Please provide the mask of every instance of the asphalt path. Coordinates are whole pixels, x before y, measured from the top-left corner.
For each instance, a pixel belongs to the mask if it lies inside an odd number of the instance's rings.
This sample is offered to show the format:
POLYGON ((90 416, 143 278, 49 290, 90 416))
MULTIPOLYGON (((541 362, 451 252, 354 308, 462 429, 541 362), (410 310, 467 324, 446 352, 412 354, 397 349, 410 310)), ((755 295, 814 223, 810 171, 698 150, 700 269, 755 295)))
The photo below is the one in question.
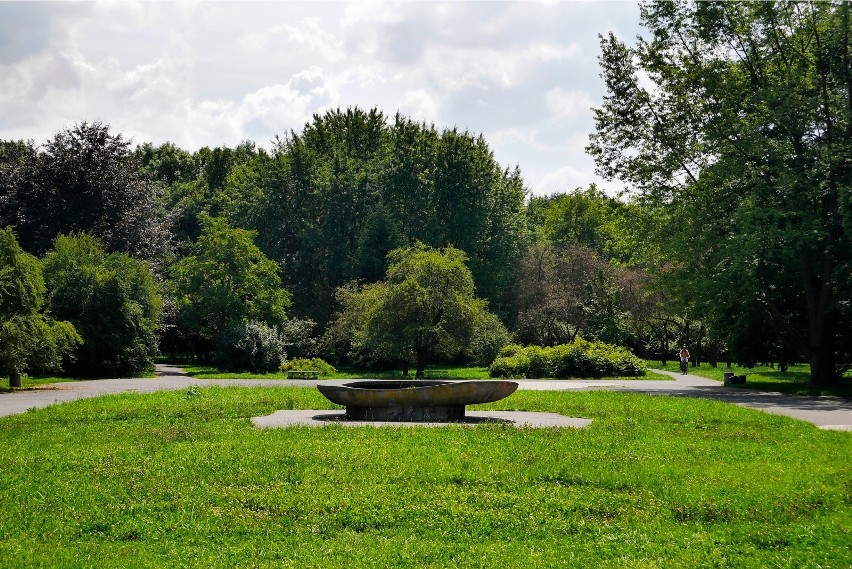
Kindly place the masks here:
MULTIPOLYGON (((600 389, 665 396, 678 396, 713 399, 809 422, 823 429, 852 431, 852 400, 834 397, 814 397, 755 391, 734 387, 725 387, 721 383, 698 376, 652 370, 672 377, 674 381, 636 380, 518 380, 520 390, 544 390, 555 391, 600 389)), ((51 384, 29 389, 0 393, 0 416, 19 414, 28 410, 85 398, 124 393, 150 393, 165 390, 175 390, 211 386, 287 386, 314 387, 318 382, 314 380, 254 380, 234 379, 212 380, 190 378, 176 366, 158 365, 156 378, 129 378, 90 380, 51 384)), ((353 380, 321 380, 325 383, 347 384, 353 380)))

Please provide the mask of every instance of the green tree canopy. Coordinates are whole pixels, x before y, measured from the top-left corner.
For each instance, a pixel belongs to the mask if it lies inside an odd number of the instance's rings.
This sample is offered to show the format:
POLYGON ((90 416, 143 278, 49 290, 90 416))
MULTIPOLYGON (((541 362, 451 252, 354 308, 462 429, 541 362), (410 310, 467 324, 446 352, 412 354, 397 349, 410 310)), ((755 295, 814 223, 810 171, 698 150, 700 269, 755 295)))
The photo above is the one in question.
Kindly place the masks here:
POLYGON ((204 229, 194 248, 193 254, 178 261, 172 270, 173 292, 179 312, 179 324, 186 336, 196 343, 201 351, 211 351, 226 330, 245 321, 259 322, 271 326, 281 326, 285 321, 290 301, 288 292, 283 288, 277 264, 265 256, 253 242, 255 233, 244 229, 231 229, 223 218, 208 218, 203 219, 204 229))
POLYGON ((391 122, 378 110, 351 108, 317 115, 301 132, 283 137, 271 156, 260 153, 231 172, 219 197, 222 213, 233 226, 258 230, 258 247, 287 270, 284 281, 294 296, 294 311, 325 325, 334 311, 334 290, 353 279, 370 283, 382 278, 387 268, 387 254, 391 249, 420 241, 436 247, 452 246, 466 252, 479 295, 488 298, 497 308, 508 306, 515 263, 526 245, 523 181, 518 170, 500 169, 484 139, 454 128, 440 132, 435 127, 416 123, 397 114, 391 122))
POLYGON ((162 308, 162 301, 149 262, 131 258, 127 253, 106 253, 93 235, 83 233, 56 237, 52 250, 44 258, 44 272, 48 291, 47 302, 49 315, 70 321, 80 333, 85 343, 76 350, 76 360, 68 367, 76 373, 90 375, 127 375, 151 369, 158 351, 157 329, 162 308))
POLYGON ((22 250, 10 228, 0 229, 0 371, 10 376, 10 386, 21 387, 21 373, 25 371, 39 372, 59 369, 63 357, 82 341, 75 329, 69 322, 52 320, 43 313, 45 289, 41 266, 38 260, 22 250))
POLYGON ((520 263, 515 293, 516 335, 521 343, 548 346, 571 343, 578 337, 612 343, 623 343, 626 338, 625 328, 626 314, 622 307, 619 282, 619 270, 601 258, 589 247, 576 244, 551 245, 547 242, 532 246, 520 263))
POLYGON ((785 345, 811 362, 812 383, 833 383, 852 362, 852 325, 851 302, 852 244, 849 231, 852 172, 847 160, 852 150, 852 40, 849 2, 685 3, 662 1, 644 4, 640 13, 652 37, 631 48, 611 34, 602 40, 601 65, 608 92, 602 107, 596 110, 596 128, 589 147, 603 175, 624 179, 638 189, 647 203, 665 210, 666 221, 657 237, 665 247, 674 290, 691 301, 693 310, 720 327, 742 324, 741 315, 759 314, 785 345), (640 73, 654 85, 650 89, 639 79, 640 73))
MULTIPOLYGON (((438 356, 452 357, 465 353, 479 333, 506 339, 505 331, 496 319, 487 313, 486 301, 476 298, 472 274, 465 264, 467 258, 463 252, 452 247, 437 250, 417 242, 413 247, 395 249, 388 254, 389 266, 385 280, 357 290, 348 289, 340 296, 344 302, 343 310, 332 327, 349 334, 356 349, 363 349, 380 359, 403 362, 405 366, 413 360, 416 366, 417 376, 422 376, 429 359, 438 356)), ((489 347, 495 353, 498 348, 489 347)))
POLYGON ((42 254, 48 250, 57 235, 83 231, 95 234, 108 252, 121 251, 152 262, 160 262, 168 249, 170 237, 168 219, 159 205, 160 186, 142 171, 130 151, 128 142, 110 133, 107 125, 85 122, 57 134, 40 149, 32 148, 0 168, 0 186, 6 195, 0 202, 0 216, 14 225, 24 249, 34 254, 42 254))

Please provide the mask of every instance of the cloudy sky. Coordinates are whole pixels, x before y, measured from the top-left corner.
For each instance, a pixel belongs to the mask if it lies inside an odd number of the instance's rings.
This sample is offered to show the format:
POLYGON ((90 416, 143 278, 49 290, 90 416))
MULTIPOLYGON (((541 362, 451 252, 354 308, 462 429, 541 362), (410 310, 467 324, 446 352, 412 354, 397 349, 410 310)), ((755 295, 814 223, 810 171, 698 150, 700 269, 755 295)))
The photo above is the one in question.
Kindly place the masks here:
POLYGON ((595 178, 593 161, 583 151, 593 124, 590 108, 600 104, 604 92, 597 65, 598 35, 612 31, 625 40, 640 34, 637 3, 616 1, 560 2, 311 2, 151 2, 21 3, 0 1, 0 139, 31 139, 41 144, 59 130, 81 121, 102 121, 137 143, 171 141, 191 152, 203 146, 234 145, 248 138, 267 148, 275 135, 300 130, 313 114, 337 107, 378 107, 391 117, 397 110, 413 119, 483 134, 503 167, 519 165, 528 188, 537 195, 565 191, 595 182, 614 193, 621 186, 595 178))

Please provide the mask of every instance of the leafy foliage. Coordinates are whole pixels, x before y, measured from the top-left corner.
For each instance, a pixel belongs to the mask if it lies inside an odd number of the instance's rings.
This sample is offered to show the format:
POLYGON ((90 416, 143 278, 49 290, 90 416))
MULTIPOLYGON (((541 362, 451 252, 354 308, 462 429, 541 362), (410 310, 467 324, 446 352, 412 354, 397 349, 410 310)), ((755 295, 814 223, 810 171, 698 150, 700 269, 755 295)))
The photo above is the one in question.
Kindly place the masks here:
POLYGON ((350 344, 350 352, 361 352, 378 360, 416 364, 417 374, 421 377, 429 359, 437 356, 452 357, 464 354, 479 329, 485 336, 480 341, 481 352, 486 352, 506 334, 497 320, 487 315, 486 302, 475 297, 473 277, 465 265, 466 257, 460 250, 450 247, 439 251, 419 243, 413 247, 396 249, 388 255, 390 264, 385 281, 360 288, 346 287, 339 292, 342 310, 330 329, 330 344, 350 344))
POLYGON ((564 344, 552 347, 510 345, 505 347, 491 365, 489 372, 490 377, 541 378, 575 378, 633 376, 644 376, 646 371, 644 362, 622 347, 600 342, 589 342, 579 338, 570 344, 564 344))
POLYGON ((388 251, 420 241, 435 247, 453 246, 466 252, 479 294, 501 310, 508 307, 516 260, 522 255, 526 240, 523 184, 519 172, 500 169, 483 138, 453 129, 442 132, 396 114, 391 124, 379 110, 354 109, 332 111, 316 117, 299 134, 293 133, 280 141, 271 156, 261 153, 230 172, 217 203, 232 225, 258 230, 258 247, 287 270, 284 280, 294 299, 294 312, 325 326, 334 311, 334 290, 350 281, 376 282, 385 276, 388 251))
POLYGON ((623 179, 639 189, 645 202, 662 213, 664 223, 656 237, 670 261, 667 271, 673 291, 713 326, 732 334, 738 329, 769 326, 786 348, 810 361, 814 384, 833 383, 852 362, 848 339, 852 329, 849 276, 852 266, 849 213, 852 173, 847 160, 852 144, 852 70, 850 66, 850 7, 848 3, 794 2, 752 3, 693 3, 651 2, 642 6, 642 19, 652 35, 632 49, 611 35, 602 39, 601 65, 608 92, 602 107, 596 110, 596 129, 589 146, 602 174, 623 179), (638 79, 641 72, 655 85, 646 89, 638 79), (762 317, 758 323, 743 320, 754 315, 762 317))
POLYGON ((277 264, 266 257, 253 243, 254 233, 243 229, 231 229, 222 218, 204 218, 204 231, 194 247, 194 254, 179 260, 172 269, 173 291, 179 313, 178 325, 183 335, 198 354, 204 356, 215 348, 226 331, 248 321, 260 322, 276 329, 286 321, 286 310, 290 305, 289 295, 282 285, 277 264))
POLYGON ((39 255, 47 251, 57 235, 75 232, 87 232, 95 235, 108 252, 124 251, 134 257, 160 263, 169 249, 169 219, 160 206, 160 186, 141 170, 122 136, 110 134, 108 125, 84 122, 74 127, 60 132, 39 151, 32 147, 18 147, 15 158, 0 159, 0 186, 5 195, 0 202, 0 219, 15 226, 23 249, 39 255))
POLYGON ((38 260, 22 250, 10 228, 0 229, 0 372, 10 376, 10 384, 14 387, 20 387, 20 374, 25 371, 40 372, 60 369, 62 358, 73 350, 82 340, 72 324, 65 321, 55 321, 44 314, 45 285, 41 266, 38 260))
POLYGON ((618 342, 624 341, 626 313, 622 310, 617 270, 587 247, 575 244, 559 245, 541 243, 531 247, 520 263, 515 298, 515 307, 517 315, 516 335, 521 342, 550 346, 572 342, 578 335, 601 341, 618 342))
POLYGON ((150 369, 158 352, 158 340, 156 332, 162 307, 162 301, 149 263, 134 259, 124 253, 106 253, 91 234, 78 234, 69 236, 59 235, 43 261, 47 291, 47 307, 49 315, 70 321, 81 335, 84 344, 75 350, 75 360, 66 366, 68 370, 80 375, 126 375, 150 369))
POLYGON ((216 365, 223 370, 232 371, 267 372, 277 371, 286 359, 286 351, 284 342, 278 330, 262 322, 250 321, 244 321, 236 324, 225 330, 220 338, 215 361, 216 365))
POLYGON ((312 358, 293 358, 281 365, 280 370, 285 371, 297 370, 306 371, 318 371, 320 376, 327 376, 338 372, 334 367, 320 358, 314 357, 312 358))

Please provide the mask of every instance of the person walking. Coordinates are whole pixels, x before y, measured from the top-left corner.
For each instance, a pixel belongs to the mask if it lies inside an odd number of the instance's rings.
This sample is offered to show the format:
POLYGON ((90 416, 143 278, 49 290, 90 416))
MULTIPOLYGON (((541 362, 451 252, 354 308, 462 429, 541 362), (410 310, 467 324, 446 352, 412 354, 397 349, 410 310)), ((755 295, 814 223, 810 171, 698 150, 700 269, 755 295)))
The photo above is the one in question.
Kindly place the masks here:
POLYGON ((681 349, 679 353, 680 363, 680 369, 683 374, 687 373, 688 366, 688 362, 690 355, 689 351, 685 345, 681 349))

